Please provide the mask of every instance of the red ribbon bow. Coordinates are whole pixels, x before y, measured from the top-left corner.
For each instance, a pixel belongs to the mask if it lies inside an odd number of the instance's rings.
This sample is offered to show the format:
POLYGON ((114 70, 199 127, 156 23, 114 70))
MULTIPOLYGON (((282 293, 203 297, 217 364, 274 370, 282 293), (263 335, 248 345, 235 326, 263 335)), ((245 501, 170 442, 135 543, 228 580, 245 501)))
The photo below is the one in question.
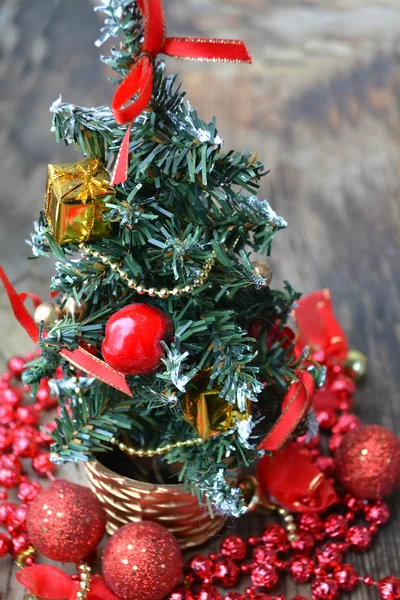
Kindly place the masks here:
MULTIPOLYGON (((60 355, 77 368, 132 397, 132 394, 126 380, 125 376, 120 373, 98 358, 95 357, 83 347, 71 351, 66 349, 60 350, 60 355)), ((23 303, 27 298, 31 298, 36 308, 41 302, 40 298, 34 294, 18 293, 12 285, 1 266, 0 267, 0 279, 3 284, 15 316, 19 322, 34 342, 37 343, 39 339, 39 330, 30 314, 23 303)))
POLYGON ((323 473, 318 470, 294 443, 289 443, 281 452, 273 452, 272 456, 265 456, 260 460, 256 476, 260 486, 261 497, 266 497, 292 511, 304 513, 322 511, 338 501, 336 493, 332 485, 326 478, 323 473))
POLYGON ((314 390, 314 381, 312 375, 307 371, 302 370, 298 374, 298 380, 291 385, 282 404, 282 413, 274 426, 257 448, 261 450, 276 451, 282 447, 305 416, 311 407, 314 390))
MULTIPOLYGON (((16 573, 17 580, 31 593, 39 600, 76 600, 77 593, 79 590, 79 584, 58 568, 48 565, 34 565, 23 569, 16 573)), ((86 596, 87 600, 120 600, 108 588, 102 576, 98 575, 94 575, 91 581, 90 589, 86 596)))
MULTIPOLYGON (((153 60, 161 53, 178 58, 200 61, 251 63, 251 58, 244 43, 239 40, 198 38, 166 37, 166 28, 162 0, 137 0, 137 5, 143 16, 145 29, 141 55, 137 59, 128 74, 116 90, 112 103, 112 109, 116 122, 120 124, 130 123, 149 105, 153 91, 154 69, 153 60), (134 95, 134 100, 129 102, 134 95)), ((118 155, 111 181, 112 186, 123 183, 127 178, 130 133, 131 123, 127 130, 118 155)))

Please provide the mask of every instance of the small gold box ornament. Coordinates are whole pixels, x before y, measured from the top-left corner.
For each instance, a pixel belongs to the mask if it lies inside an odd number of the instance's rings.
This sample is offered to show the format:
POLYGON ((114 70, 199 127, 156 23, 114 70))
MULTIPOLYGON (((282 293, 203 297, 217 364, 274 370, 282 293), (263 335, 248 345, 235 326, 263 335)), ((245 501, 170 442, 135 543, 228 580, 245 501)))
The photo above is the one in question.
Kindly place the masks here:
POLYGON ((208 389, 210 379, 211 371, 207 369, 199 371, 192 380, 195 385, 186 395, 185 402, 185 418, 194 428, 201 438, 207 439, 225 432, 233 428, 237 422, 249 419, 250 415, 250 401, 245 412, 241 412, 237 406, 230 403, 220 396, 221 388, 216 388, 208 389))
POLYGON ((55 242, 59 245, 84 242, 92 238, 108 237, 111 230, 110 224, 103 222, 103 213, 108 210, 105 204, 106 196, 115 196, 115 190, 110 184, 109 174, 98 159, 89 158, 81 162, 55 165, 48 165, 48 174, 46 192, 45 216, 52 228, 55 242))

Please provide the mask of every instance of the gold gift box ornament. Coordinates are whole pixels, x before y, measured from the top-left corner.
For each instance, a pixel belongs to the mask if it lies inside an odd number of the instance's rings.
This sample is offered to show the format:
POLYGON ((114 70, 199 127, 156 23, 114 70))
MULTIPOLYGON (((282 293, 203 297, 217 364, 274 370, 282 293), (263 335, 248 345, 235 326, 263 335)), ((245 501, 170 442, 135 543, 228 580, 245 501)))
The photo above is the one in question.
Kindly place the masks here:
POLYGON ((92 238, 99 238, 106 237, 110 234, 111 226, 103 221, 103 215, 108 209, 105 205, 106 197, 115 195, 115 190, 109 183, 110 179, 109 174, 98 159, 89 158, 81 162, 53 165, 48 165, 48 173, 46 193, 45 215, 53 230, 53 238, 58 245, 85 242, 92 238))
POLYGON ((202 439, 207 439, 230 430, 234 427, 236 423, 250 418, 250 401, 245 412, 241 412, 237 406, 230 403, 220 396, 221 388, 216 388, 208 389, 211 374, 210 370, 206 369, 200 371, 192 380, 195 385, 186 395, 185 400, 185 418, 194 428, 202 439))

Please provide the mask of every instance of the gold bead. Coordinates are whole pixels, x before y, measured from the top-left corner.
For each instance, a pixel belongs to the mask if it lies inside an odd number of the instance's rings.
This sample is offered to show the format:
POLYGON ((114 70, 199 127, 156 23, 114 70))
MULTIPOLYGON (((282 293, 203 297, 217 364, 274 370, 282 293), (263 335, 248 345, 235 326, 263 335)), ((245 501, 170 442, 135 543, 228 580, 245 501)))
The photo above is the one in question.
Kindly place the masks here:
POLYGON ((289 542, 292 543, 296 542, 297 539, 297 535, 293 534, 289 534, 288 537, 289 542))
POLYGON ((77 600, 82 600, 87 598, 86 593, 82 591, 78 591, 77 594, 77 600))
POLYGON ((159 295, 163 298, 165 298, 167 296, 168 292, 169 291, 164 288, 160 290, 159 295))
POLYGON ((135 287, 136 283, 133 279, 128 279, 127 283, 129 287, 135 287))
POLYGON ((100 254, 98 251, 93 251, 92 254, 92 256, 97 258, 98 256, 99 258, 100 254))
POLYGON ((86 581, 90 580, 89 579, 89 575, 85 572, 83 572, 80 577, 81 577, 81 580, 86 581))
POLYGON ((271 267, 266 263, 259 261, 255 261, 253 264, 254 273, 256 276, 265 280, 265 283, 260 287, 265 287, 269 286, 272 280, 273 274, 271 267))
POLYGON ((143 294, 144 293, 144 289, 142 285, 138 285, 140 286, 137 286, 136 290, 139 294, 143 294))
POLYGON ((152 297, 156 296, 155 295, 155 291, 156 292, 155 288, 151 287, 153 288, 149 288, 148 290, 148 294, 152 297))
POLYGON ((367 370, 368 359, 366 355, 361 352, 357 350, 350 350, 345 360, 343 365, 345 369, 357 382, 361 380, 365 375, 367 370))
POLYGON ((118 442, 117 438, 113 437, 112 437, 110 441, 111 444, 114 445, 118 444, 118 442))
POLYGON ((125 444, 121 442, 120 444, 119 442, 119 448, 121 451, 125 451, 126 450, 126 446, 125 444))
POLYGON ((129 447, 128 450, 128 454, 132 456, 133 455, 135 454, 135 450, 133 448, 129 447))
POLYGON ((179 289, 175 287, 174 289, 173 287, 172 294, 172 295, 177 296, 179 293, 179 289))
POLYGON ((74 392, 77 394, 80 394, 81 391, 80 386, 79 388, 78 386, 74 388, 74 392))
POLYGON ((37 307, 34 312, 34 319, 35 323, 39 326, 43 321, 45 330, 58 321, 63 318, 63 314, 59 306, 52 302, 44 302, 37 307))
MULTIPOLYGON (((82 591, 87 591, 88 587, 88 582, 86 581, 80 581, 79 586, 82 591)), ((83 580, 83 577, 82 578, 83 580)))
POLYGON ((188 285, 186 286, 185 286, 184 290, 187 294, 188 293, 192 290, 192 286, 188 285))
POLYGON ((296 530, 297 529, 295 524, 293 522, 292 524, 288 524, 286 528, 289 533, 294 533, 296 530))
POLYGON ((287 514, 289 515, 284 516, 284 520, 286 523, 290 523, 294 521, 294 519, 292 515, 291 514, 287 514))

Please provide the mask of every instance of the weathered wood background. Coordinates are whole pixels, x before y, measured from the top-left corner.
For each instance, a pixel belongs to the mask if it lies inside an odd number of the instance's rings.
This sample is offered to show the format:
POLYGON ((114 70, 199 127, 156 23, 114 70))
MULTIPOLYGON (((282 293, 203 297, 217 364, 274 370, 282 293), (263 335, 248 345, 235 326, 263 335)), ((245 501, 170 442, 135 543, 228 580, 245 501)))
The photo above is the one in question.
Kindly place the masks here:
MULTIPOLYGON (((201 64, 168 60, 168 68, 180 71, 190 100, 207 120, 215 114, 227 147, 258 151, 271 173, 264 181, 262 191, 278 212, 287 218, 291 227, 277 237, 271 262, 275 270, 275 285, 286 279, 305 292, 324 286, 331 287, 338 314, 353 345, 370 356, 368 380, 358 395, 358 413, 365 422, 378 422, 400 433, 399 364, 400 104, 400 1, 394 0, 166 0, 168 31, 177 34, 244 38, 254 56, 254 66, 201 64)), ((106 80, 106 69, 98 62, 98 51, 93 45, 100 23, 87 0, 0 0, 0 208, 0 258, 18 288, 44 294, 52 268, 50 261, 25 261, 30 249, 23 243, 43 202, 43 188, 47 163, 74 159, 74 151, 56 145, 50 132, 49 104, 62 92, 64 100, 88 106, 110 102, 112 91, 106 80)), ((400 494, 392 496, 393 522, 377 539, 373 551, 355 559, 361 573, 378 577, 400 573, 400 494)), ((0 357, 4 359, 29 347, 27 337, 15 324, 3 294, 0 298, 0 357)), ((0 599, 21 600, 24 592, 15 584, 11 560, 0 561, 0 599)), ((237 528, 243 534, 260 526, 253 518, 242 519, 237 528)), ((377 598, 375 589, 354 592, 354 600, 377 598)), ((65 476, 82 480, 79 469, 70 465, 65 476)), ((297 594, 293 585, 283 589, 289 599, 297 594)), ((299 588, 309 599, 310 593, 299 588)))

